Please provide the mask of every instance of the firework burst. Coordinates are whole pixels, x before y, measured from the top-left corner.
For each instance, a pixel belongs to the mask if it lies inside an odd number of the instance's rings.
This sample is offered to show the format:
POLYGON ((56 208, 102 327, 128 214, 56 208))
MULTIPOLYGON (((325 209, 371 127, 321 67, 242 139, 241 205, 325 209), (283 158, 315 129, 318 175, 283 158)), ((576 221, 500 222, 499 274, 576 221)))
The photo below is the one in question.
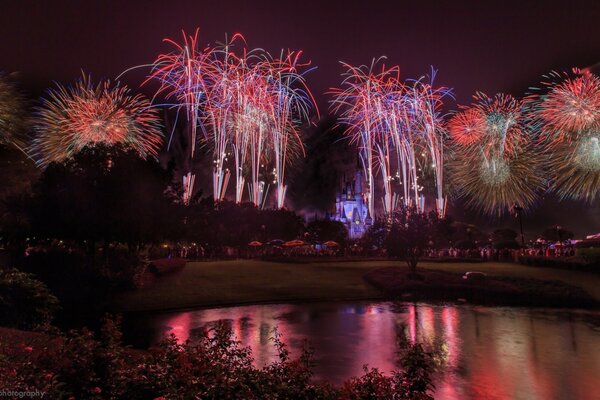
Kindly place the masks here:
POLYGON ((183 109, 186 117, 189 153, 186 161, 187 171, 183 177, 183 204, 189 204, 194 190, 195 175, 191 170, 197 144, 199 130, 204 136, 208 136, 203 125, 204 116, 202 112, 206 103, 208 87, 211 83, 211 79, 214 75, 213 49, 208 47, 201 50, 198 44, 198 35, 198 28, 192 36, 182 32, 183 42, 179 43, 170 39, 163 40, 175 49, 168 53, 160 54, 152 65, 152 71, 144 84, 151 80, 159 81, 160 86, 156 94, 165 96, 167 102, 166 106, 177 108, 177 117, 183 109))
MULTIPOLYGON (((235 165, 235 202, 241 202, 246 183, 250 200, 259 207, 264 207, 270 180, 277 185, 277 207, 284 207, 286 188, 284 180, 286 167, 302 147, 298 130, 300 126, 308 121, 310 111, 317 108, 304 80, 308 64, 299 62, 301 52, 282 52, 280 58, 274 58, 262 49, 247 50, 245 38, 238 33, 224 44, 198 50, 197 32, 192 36, 185 36, 182 45, 167 39, 176 48, 172 53, 160 55, 155 62, 149 79, 159 80, 160 86, 157 95, 163 94, 174 102, 170 106, 186 112, 190 144, 189 165, 193 159, 197 133, 200 129, 213 151, 213 197, 215 202, 221 201, 225 196, 231 173, 227 165, 231 156, 235 165)), ((194 180, 191 168, 184 178, 184 202, 189 201, 194 180)))
POLYGON ((489 215, 501 216, 508 211, 515 205, 528 209, 534 204, 537 198, 537 190, 542 187, 544 181, 537 166, 540 161, 535 152, 530 149, 524 150, 512 157, 487 156, 481 151, 475 156, 473 149, 465 147, 454 148, 450 168, 452 181, 457 189, 458 196, 465 198, 467 206, 489 215))
POLYGON ((533 92, 528 98, 533 123, 538 131, 540 147, 547 156, 547 167, 551 174, 552 189, 558 193, 561 198, 569 198, 591 202, 600 197, 600 78, 592 73, 574 69, 572 74, 564 74, 552 73, 545 77, 541 87, 533 92))
MULTIPOLYGON (((384 189, 383 208, 385 213, 392 213, 400 200, 407 206, 415 206, 421 211, 425 210, 424 198, 419 180, 423 175, 424 167, 433 169, 437 197, 436 204, 439 214, 443 217, 445 210, 445 198, 442 193, 443 179, 444 138, 445 134, 441 112, 444 97, 451 93, 447 88, 436 88, 424 78, 402 82, 399 76, 399 67, 386 68, 383 64, 380 72, 375 70, 377 59, 369 66, 354 67, 344 63, 346 70, 342 88, 332 90, 333 97, 332 109, 339 114, 341 122, 348 126, 347 132, 352 141, 359 145, 360 155, 367 183, 367 202, 372 216, 374 212, 374 176, 380 173, 384 189), (392 185, 395 180, 402 186, 404 195, 401 199, 394 191, 392 185), (425 159, 419 160, 416 154, 421 154, 425 159)), ((436 71, 431 76, 432 81, 436 71)))
POLYGON ((390 212, 393 208, 393 195, 391 187, 390 154, 391 148, 390 143, 392 139, 388 126, 396 126, 394 117, 387 111, 392 103, 400 86, 399 75, 399 67, 386 68, 382 63, 380 72, 376 71, 377 64, 381 60, 373 60, 370 66, 364 65, 357 67, 348 64, 342 63, 346 70, 343 75, 343 82, 340 88, 330 90, 333 96, 332 105, 332 110, 339 114, 341 122, 348 127, 347 133, 352 143, 357 143, 359 147, 359 155, 366 180, 366 201, 371 218, 375 217, 375 206, 374 202, 375 192, 374 177, 378 169, 382 174, 384 193, 383 201, 385 212, 390 212))
POLYGON ((543 180, 539 171, 540 157, 533 150, 533 143, 531 139, 531 128, 523 111, 523 102, 508 95, 498 94, 492 98, 482 93, 477 93, 474 97, 474 103, 469 107, 463 107, 449 122, 450 137, 453 142, 453 158, 451 165, 453 180, 459 196, 465 197, 467 205, 480 210, 489 215, 501 215, 515 205, 528 209, 534 204, 538 190, 543 186, 543 180))
POLYGON ((110 145, 121 144, 133 149, 142 157, 156 156, 162 142, 161 125, 156 110, 152 109, 148 100, 140 95, 132 95, 127 87, 117 84, 113 86, 107 80, 94 86, 89 79, 84 77, 74 86, 69 88, 59 85, 48 92, 48 98, 42 100, 42 104, 38 111, 35 129, 37 134, 32 146, 32 153, 40 165, 44 166, 51 162, 61 162, 86 147, 99 144, 110 145))

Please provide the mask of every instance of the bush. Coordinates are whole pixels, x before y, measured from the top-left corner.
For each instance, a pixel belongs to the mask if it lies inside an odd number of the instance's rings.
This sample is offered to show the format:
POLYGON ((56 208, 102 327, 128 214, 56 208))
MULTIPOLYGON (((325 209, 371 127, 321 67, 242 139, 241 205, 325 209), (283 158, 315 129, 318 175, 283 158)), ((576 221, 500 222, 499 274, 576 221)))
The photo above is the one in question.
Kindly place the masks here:
POLYGON ((122 248, 118 248, 108 251, 106 256, 100 267, 100 274, 109 284, 112 291, 117 291, 134 288, 136 287, 145 268, 145 264, 137 254, 130 252, 126 249, 122 248))
POLYGON ((135 351, 122 346, 118 322, 107 318, 98 341, 89 331, 73 332, 52 337, 45 345, 35 344, 9 347, 0 343, 0 386, 18 390, 35 389, 45 391, 48 398, 78 398, 93 399, 108 398, 131 399, 173 399, 192 398, 215 399, 373 399, 382 398, 431 400, 429 392, 433 390, 430 380, 431 356, 418 344, 409 344, 401 358, 404 370, 387 377, 376 370, 366 371, 364 376, 351 379, 340 389, 328 384, 312 382, 313 353, 306 345, 299 358, 291 359, 288 350, 277 334, 272 339, 279 356, 278 360, 263 368, 254 368, 251 350, 240 346, 233 336, 230 327, 220 322, 210 329, 206 329, 195 343, 179 343, 172 336, 147 352, 135 351))
POLYGON ((40 280, 44 282, 57 297, 66 312, 72 311, 85 313, 94 311, 95 308, 101 308, 109 292, 110 284, 107 277, 100 273, 99 269, 88 267, 86 257, 81 253, 58 248, 51 248, 46 251, 39 251, 33 252, 23 260, 22 269, 37 276, 40 280))
POLYGON ((594 265, 600 267, 600 247, 588 247, 586 248, 578 248, 576 251, 577 256, 579 257, 589 264, 594 265))
POLYGON ((456 248, 466 250, 476 249, 477 248, 477 244, 474 242, 470 240, 461 240, 456 243, 456 248))
POLYGON ((36 328, 50 323, 59 307, 59 303, 57 299, 49 290, 46 285, 34 278, 33 275, 22 272, 15 269, 9 269, 5 270, 0 270, 0 325, 25 329, 36 328))
POLYGON ((519 243, 515 240, 510 239, 512 240, 503 240, 495 242, 493 244, 494 249, 498 250, 509 249, 517 249, 521 247, 519 243))
MULTIPOLYGON (((587 260, 583 257, 558 258, 537 256, 519 256, 518 259, 519 263, 526 265, 540 267, 582 270, 595 270, 600 271, 597 263, 595 264, 587 260)), ((579 251, 584 249, 579 249, 579 251)))

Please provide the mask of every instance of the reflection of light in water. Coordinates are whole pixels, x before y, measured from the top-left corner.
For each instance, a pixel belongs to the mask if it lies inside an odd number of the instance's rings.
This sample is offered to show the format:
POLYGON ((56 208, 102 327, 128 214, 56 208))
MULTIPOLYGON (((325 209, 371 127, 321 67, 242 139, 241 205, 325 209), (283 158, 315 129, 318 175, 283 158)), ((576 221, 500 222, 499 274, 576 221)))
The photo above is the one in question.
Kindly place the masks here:
POLYGON ((444 335, 445 349, 447 353, 447 362, 453 367, 457 367, 460 354, 460 350, 461 344, 459 336, 458 326, 459 320, 458 313, 455 307, 447 306, 441 310, 442 323, 444 335))
POLYGON ((190 335, 191 327, 190 323, 191 313, 180 313, 182 314, 177 314, 171 319, 167 321, 167 325, 171 328, 168 334, 173 334, 178 341, 182 343, 188 340, 190 335))
MULTIPOLYGON (((600 334, 579 320, 565 318, 569 313, 534 311, 520 309, 461 306, 435 306, 424 304, 342 304, 330 303, 324 304, 272 305, 238 307, 178 313, 163 319, 162 326, 171 326, 171 331, 180 340, 193 339, 189 332, 201 331, 206 324, 219 320, 228 320, 242 345, 251 347, 257 367, 276 360, 277 355, 270 339, 276 326, 294 357, 298 355, 304 338, 309 339, 314 347, 318 363, 316 374, 339 383, 352 375, 361 375, 363 363, 387 373, 396 368, 396 329, 405 323, 409 340, 436 342, 443 339, 447 363, 443 374, 435 377, 436 399, 458 400, 467 399, 600 399, 600 390, 595 379, 600 372, 600 349, 597 344, 600 334)), ((598 318, 600 314, 591 314, 598 318)))
POLYGON ((408 308, 408 321, 409 337, 412 343, 416 341, 416 307, 414 304, 410 304, 408 308))
POLYGON ((428 343, 432 343, 436 335, 435 324, 434 316, 432 307, 427 306, 423 306, 419 305, 418 310, 420 319, 421 337, 418 338, 418 340, 428 343))

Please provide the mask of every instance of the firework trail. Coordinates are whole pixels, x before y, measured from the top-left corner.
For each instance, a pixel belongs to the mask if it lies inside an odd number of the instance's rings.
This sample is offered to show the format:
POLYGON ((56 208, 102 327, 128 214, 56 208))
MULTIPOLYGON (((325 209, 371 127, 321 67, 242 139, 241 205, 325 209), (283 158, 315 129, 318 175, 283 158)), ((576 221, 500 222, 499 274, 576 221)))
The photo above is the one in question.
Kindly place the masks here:
MULTIPOLYGON (((390 130, 396 151, 396 163, 397 167, 396 178, 400 181, 403 191, 402 201, 404 206, 409 207, 415 207, 419 210, 423 210, 423 204, 421 193, 422 188, 418 182, 418 160, 416 156, 419 151, 419 133, 418 126, 415 122, 416 115, 415 110, 415 103, 410 101, 410 96, 406 96, 407 88, 403 87, 395 94, 392 104, 393 108, 389 114, 387 126, 390 130)), ((421 152, 424 157, 425 153, 421 152)))
POLYGON ((45 166, 51 162, 61 162, 88 146, 99 144, 113 145, 120 144, 133 149, 142 157, 156 156, 162 143, 161 125, 156 110, 152 108, 149 101, 141 95, 132 95, 127 87, 117 84, 112 86, 109 81, 101 82, 94 86, 89 78, 84 77, 69 89, 60 85, 48 91, 48 98, 44 99, 38 111, 35 128, 37 135, 31 147, 31 153, 41 166, 45 166))
POLYGON ((277 185, 276 196, 278 208, 283 208, 287 189, 285 182, 285 169, 288 162, 303 153, 303 147, 299 132, 299 127, 308 122, 311 110, 317 110, 315 101, 306 84, 304 76, 310 69, 300 74, 299 70, 310 65, 310 63, 300 63, 301 52, 288 52, 284 57, 283 50, 279 59, 269 60, 267 65, 269 68, 271 97, 273 102, 272 111, 273 126, 271 130, 271 146, 274 159, 273 182, 277 185))
MULTIPOLYGON (((429 165, 433 170, 437 195, 436 202, 438 213, 443 217, 445 213, 446 200, 443 194, 444 149, 445 133, 441 111, 444 97, 452 94, 447 88, 435 88, 423 78, 404 83, 400 80, 399 67, 386 68, 383 65, 380 72, 375 72, 375 66, 379 60, 374 60, 370 66, 355 67, 345 64, 344 80, 341 89, 335 89, 331 92, 334 96, 332 107, 335 112, 339 113, 341 121, 349 127, 348 133, 353 141, 359 144, 360 157, 367 180, 367 201, 371 215, 374 211, 374 175, 380 172, 384 190, 383 207, 385 213, 392 213, 400 200, 393 190, 392 184, 394 180, 398 180, 403 189, 402 202, 407 206, 413 205, 422 212, 425 206, 419 179, 422 171, 429 165), (415 154, 421 154, 425 159, 419 160, 415 154)), ((431 81, 436 76, 433 70, 431 81)))
POLYGON ((27 140, 25 135, 28 118, 26 114, 26 102, 23 95, 6 75, 0 73, 0 144, 12 145, 16 147, 24 153, 27 145, 27 140))
MULTIPOLYGON (((412 112, 413 116, 412 121, 407 121, 407 123, 414 123, 418 125, 416 130, 420 133, 421 147, 426 149, 429 156, 428 163, 431 167, 434 173, 436 193, 436 208, 439 216, 443 218, 445 216, 447 200, 443 193, 444 153, 446 138, 446 132, 443 119, 442 111, 444 98, 453 96, 450 89, 444 87, 434 88, 433 83, 435 79, 436 71, 432 69, 429 83, 425 77, 406 85, 410 104, 412 104, 414 108, 412 112)), ((420 208, 424 210, 424 204, 420 208)))
POLYGON ((153 64, 150 75, 144 83, 153 80, 159 81, 160 86, 156 94, 164 94, 167 100, 175 100, 170 106, 185 110, 187 121, 188 137, 190 149, 188 159, 188 170, 183 179, 183 203, 188 204, 193 193, 195 176, 191 170, 192 161, 196 150, 198 130, 206 136, 206 132, 204 128, 202 111, 206 102, 208 88, 214 75, 213 48, 199 49, 198 44, 198 29, 193 35, 188 35, 182 31, 183 42, 180 44, 170 39, 163 40, 173 46, 175 50, 169 53, 159 55, 153 64))
POLYGON ((240 60, 232 50, 237 41, 245 42, 241 35, 235 34, 231 41, 226 41, 225 45, 215 50, 214 54, 211 84, 207 91, 207 100, 205 105, 207 118, 207 125, 211 127, 213 155, 213 198, 215 202, 221 201, 225 196, 230 176, 230 170, 224 165, 228 160, 228 151, 233 139, 229 133, 232 123, 231 121, 236 110, 237 91, 239 87, 238 75, 240 70, 240 60))
POLYGON ((554 72, 544 77, 541 88, 535 89, 527 99, 531 110, 532 120, 539 137, 540 145, 547 157, 547 168, 551 173, 552 188, 562 197, 591 202, 600 197, 600 78, 592 73, 574 69, 572 74, 561 74, 554 72))
POLYGON ((242 111, 245 113, 244 120, 247 125, 246 131, 250 133, 248 141, 250 156, 250 181, 248 184, 248 188, 250 199, 257 207, 263 207, 268 188, 263 178, 262 180, 260 175, 261 168, 265 170, 265 148, 268 132, 271 126, 271 120, 270 115, 272 111, 267 85, 267 77, 264 70, 260 69, 260 64, 254 67, 248 78, 250 91, 249 95, 250 99, 248 106, 242 111))
POLYGON ((540 158, 534 150, 531 135, 532 128, 524 112, 523 102, 508 95, 498 94, 492 98, 482 93, 476 93, 472 106, 464 108, 452 117, 448 125, 454 150, 452 166, 454 183, 458 188, 458 195, 466 197, 468 206, 478 209, 489 215, 501 215, 515 205, 525 208, 531 207, 535 201, 537 192, 544 183, 539 170, 540 158))
MULTIPOLYGON (((309 64, 299 62, 301 52, 289 52, 276 60, 262 49, 247 50, 245 39, 239 33, 220 47, 197 49, 197 30, 194 36, 184 36, 184 43, 179 45, 169 40, 176 48, 175 52, 158 56, 149 79, 156 79, 162 84, 156 95, 166 92, 166 98, 176 100, 174 107, 186 109, 191 145, 190 161, 193 157, 197 131, 202 130, 213 149, 213 197, 216 203, 225 197, 231 171, 225 166, 232 154, 235 166, 235 198, 238 203, 242 201, 244 185, 247 184, 250 200, 259 207, 264 206, 268 189, 266 182, 268 165, 273 162, 273 181, 277 186, 277 206, 283 207, 286 189, 284 181, 285 168, 298 148, 303 149, 298 133, 299 126, 308 120, 309 111, 315 103, 305 84, 304 73, 298 71, 309 64), (289 141, 292 136, 298 141, 289 141)), ((191 171, 183 178, 188 200, 193 188, 193 175, 191 171)))
POLYGON ((384 208, 387 212, 392 208, 391 175, 389 171, 390 148, 388 131, 385 122, 387 106, 384 101, 396 88, 399 72, 398 66, 387 70, 382 64, 381 72, 375 72, 375 66, 381 59, 372 61, 370 66, 364 65, 357 67, 342 62, 345 70, 341 87, 330 91, 333 96, 332 104, 332 110, 340 115, 340 121, 348 126, 347 132, 352 142, 359 144, 359 156, 366 180, 366 201, 371 218, 375 217, 374 190, 374 179, 376 168, 382 171, 384 187, 384 208))

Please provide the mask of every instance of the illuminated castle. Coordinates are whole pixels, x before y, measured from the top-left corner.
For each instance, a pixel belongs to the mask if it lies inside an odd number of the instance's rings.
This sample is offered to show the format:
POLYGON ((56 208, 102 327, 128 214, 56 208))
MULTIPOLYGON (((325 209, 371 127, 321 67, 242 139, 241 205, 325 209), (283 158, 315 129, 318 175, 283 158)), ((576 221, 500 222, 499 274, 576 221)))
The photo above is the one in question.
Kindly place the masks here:
POLYGON ((362 189, 363 183, 362 173, 359 168, 356 173, 353 181, 343 181, 341 190, 336 197, 336 211, 333 219, 342 222, 348 230, 349 238, 354 239, 360 238, 368 229, 372 224, 372 219, 368 211, 368 207, 364 199, 364 194, 362 189))

